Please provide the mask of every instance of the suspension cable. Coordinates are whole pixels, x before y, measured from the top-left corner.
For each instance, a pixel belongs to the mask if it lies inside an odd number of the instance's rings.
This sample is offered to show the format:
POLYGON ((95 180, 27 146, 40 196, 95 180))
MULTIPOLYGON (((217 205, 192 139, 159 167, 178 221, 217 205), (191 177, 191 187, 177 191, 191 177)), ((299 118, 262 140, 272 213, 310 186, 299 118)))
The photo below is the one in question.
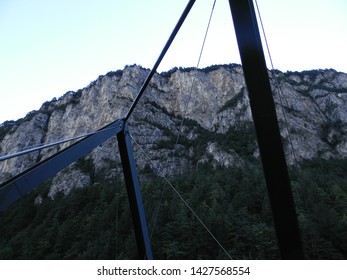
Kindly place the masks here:
POLYGON ((287 107, 289 107, 288 102, 278 81, 273 62, 272 57, 269 46, 265 30, 263 23, 262 18, 257 0, 254 0, 256 5, 258 16, 260 23, 265 43, 270 62, 271 66, 271 72, 273 73, 275 82, 275 88, 278 92, 279 98, 281 105, 281 109, 284 119, 284 121, 286 125, 285 127, 287 131, 288 139, 289 141, 294 162, 295 164, 299 163, 295 152, 293 143, 291 135, 289 131, 289 124, 288 120, 287 115, 284 108, 284 103, 285 101, 287 107))
POLYGON ((46 144, 42 144, 35 146, 30 147, 20 151, 0 157, 0 161, 8 160, 9 159, 27 154, 37 151, 39 151, 46 148, 69 142, 90 136, 103 132, 107 130, 113 129, 113 127, 109 127, 111 128, 108 128, 92 132, 80 135, 73 137, 67 138, 50 143, 46 144))
MULTIPOLYGON (((206 41, 209 30, 211 23, 212 18, 214 11, 216 0, 214 0, 209 19, 205 33, 199 56, 196 66, 196 68, 199 68, 206 41)), ((182 133, 185 115, 185 112, 183 112, 178 131, 176 139, 173 150, 171 154, 171 158, 173 159, 175 155, 180 137, 182 133)), ((162 188, 162 190, 160 196, 158 207, 156 213, 154 214, 153 223, 155 225, 158 217, 161 205, 161 203, 164 197, 165 188, 162 188)), ((195 76, 193 76, 189 91, 188 92, 188 96, 189 98, 187 103, 186 104, 187 107, 191 100, 191 94, 196 80, 195 76)), ((155 226, 154 227, 153 225, 150 235, 150 240, 154 232, 155 226)), ((165 162, 169 163, 170 156, 169 156, 165 162)), ((182 86, 180 86, 180 93, 182 89, 182 86)))
MULTIPOLYGON (((199 56, 196 66, 196 68, 199 68, 206 41, 210 26, 214 10, 216 2, 216 0, 214 0, 208 23, 205 33, 202 45, 199 56)), ((172 154, 172 156, 173 158, 176 150, 176 146, 177 146, 182 132, 185 115, 186 114, 182 114, 182 118, 180 122, 179 128, 174 147, 174 150, 172 154)), ((195 82, 195 76, 193 76, 192 80, 188 94, 189 99, 187 103, 186 102, 187 107, 191 99, 191 93, 193 89, 195 82)), ((180 91, 182 87, 181 85, 180 89, 180 91)))
MULTIPOLYGON (((196 67, 197 68, 199 68, 206 41, 210 26, 216 3, 216 0, 214 0, 214 2, 212 8, 207 26, 204 37, 200 52, 196 67)), ((177 146, 179 139, 180 135, 182 132, 183 124, 185 115, 182 115, 182 120, 181 120, 176 141, 174 148, 177 146)), ((192 81, 189 92, 188 96, 190 97, 187 103, 187 107, 190 101, 191 97, 191 93, 193 89, 195 82, 195 76, 193 76, 192 81)))
MULTIPOLYGON (((290 133, 289 132, 289 128, 287 116, 283 104, 283 98, 286 103, 286 106, 289 107, 287 99, 286 99, 278 80, 274 70, 274 66, 269 47, 268 43, 266 38, 265 29, 263 25, 262 19, 257 1, 258 0, 254 0, 256 5, 260 23, 261 23, 262 30, 263 34, 266 44, 267 51, 269 56, 270 64, 271 62, 272 72, 274 73, 275 81, 275 87, 278 92, 285 123, 292 154, 294 162, 294 164, 297 168, 298 164, 298 161, 293 144, 292 138, 290 133)), ((307 200, 304 195, 302 197, 304 209, 307 213, 308 209, 307 200)), ((306 177, 302 176, 303 181, 308 183, 306 177)), ((310 237, 310 238, 313 243, 313 236, 311 232, 310 237)), ((294 188, 294 192, 298 195, 298 191, 294 188)), ((318 252, 316 249, 316 253, 318 254, 318 252)))
POLYGON ((155 169, 159 172, 159 176, 162 177, 175 193, 188 209, 209 234, 228 257, 228 258, 232 260, 232 258, 225 248, 222 245, 211 231, 192 208, 179 192, 173 185, 165 175, 164 172, 160 172, 160 170, 150 157, 144 150, 131 134, 129 134, 131 138, 141 151, 147 160, 153 167, 155 169))
POLYGON ((214 1, 210 15, 208 23, 205 34, 200 53, 197 65, 198 68, 200 63, 200 62, 204 48, 206 40, 209 30, 212 18, 213 15, 216 2, 216 0, 214 0, 214 1))

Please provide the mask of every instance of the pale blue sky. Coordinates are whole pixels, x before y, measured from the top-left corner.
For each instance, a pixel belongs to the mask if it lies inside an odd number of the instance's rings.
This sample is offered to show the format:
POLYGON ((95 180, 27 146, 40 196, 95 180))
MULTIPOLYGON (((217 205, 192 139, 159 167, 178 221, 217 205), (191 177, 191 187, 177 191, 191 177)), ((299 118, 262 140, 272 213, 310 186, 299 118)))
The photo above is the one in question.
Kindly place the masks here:
MULTIPOLYGON (((99 76, 135 63, 148 68, 152 67, 184 8, 189 0, 97 0, 93 1, 77 0, 0 0, 0 122, 24 117, 27 112, 39 109, 42 103, 61 96, 68 91, 83 88, 99 76)), ((286 71, 332 68, 347 73, 346 51, 347 47, 347 0, 258 0, 275 68, 286 71)), ((175 66, 191 67, 196 65, 211 8, 214 0, 197 0, 181 31, 162 63, 159 72, 168 70, 175 66)), ((223 63, 240 63, 230 12, 227 0, 218 0, 200 67, 223 63)))

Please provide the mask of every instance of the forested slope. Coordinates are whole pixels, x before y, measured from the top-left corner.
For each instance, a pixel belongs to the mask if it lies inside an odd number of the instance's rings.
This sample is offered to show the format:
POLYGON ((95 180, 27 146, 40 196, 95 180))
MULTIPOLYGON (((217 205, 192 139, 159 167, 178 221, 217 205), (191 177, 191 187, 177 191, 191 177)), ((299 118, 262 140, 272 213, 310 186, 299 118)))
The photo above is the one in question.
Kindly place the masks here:
MULTIPOLYGON (((46 199, 40 204, 33 204, 38 194, 47 195, 47 186, 42 186, 10 209, 0 214, 0 259, 137 259, 135 237, 124 184, 118 180, 100 180, 98 187, 91 185, 82 189, 73 190, 67 197, 59 193, 54 200, 46 199)), ((214 168, 206 164, 200 166, 194 174, 187 174, 170 178, 170 182, 180 193, 185 200, 222 245, 233 259, 278 259, 277 243, 272 224, 272 218, 260 165, 247 162, 244 166, 235 168, 214 168)), ((347 161, 311 160, 303 163, 301 167, 291 169, 291 176, 306 259, 346 259, 347 255, 347 161)), ((147 179, 141 182, 143 198, 149 223, 154 257, 158 259, 227 259, 228 257, 168 184, 161 178, 147 175, 147 179)))

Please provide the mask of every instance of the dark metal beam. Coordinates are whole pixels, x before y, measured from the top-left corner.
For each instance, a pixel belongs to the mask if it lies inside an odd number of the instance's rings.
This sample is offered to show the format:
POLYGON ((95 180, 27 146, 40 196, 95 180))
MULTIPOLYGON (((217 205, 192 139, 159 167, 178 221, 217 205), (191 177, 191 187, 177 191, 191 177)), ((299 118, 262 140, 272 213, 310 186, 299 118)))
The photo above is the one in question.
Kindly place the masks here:
POLYGON ((66 148, 12 178, 0 185, 0 211, 4 210, 24 195, 31 191, 40 184, 57 174, 60 171, 83 156, 102 143, 122 130, 124 125, 123 120, 118 120, 105 127, 94 134, 85 138, 66 148))
POLYGON ((252 0, 229 0, 230 7, 232 15, 237 39, 246 83, 248 89, 250 102, 264 174, 269 196, 281 258, 286 259, 302 259, 304 258, 294 203, 280 132, 273 98, 260 37, 252 0))
POLYGON ((136 239, 139 256, 139 259, 153 259, 149 235, 147 225, 145 213, 141 197, 140 188, 136 170, 135 162, 130 137, 127 126, 125 126, 124 130, 117 134, 118 142, 122 164, 128 196, 131 211, 132 215, 136 239))

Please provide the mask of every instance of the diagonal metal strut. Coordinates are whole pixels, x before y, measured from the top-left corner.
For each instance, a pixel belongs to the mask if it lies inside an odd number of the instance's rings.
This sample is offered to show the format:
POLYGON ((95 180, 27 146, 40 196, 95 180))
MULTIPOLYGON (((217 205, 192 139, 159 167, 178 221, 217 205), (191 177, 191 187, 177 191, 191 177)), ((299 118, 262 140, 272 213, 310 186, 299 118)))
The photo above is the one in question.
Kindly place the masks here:
POLYGON ((60 171, 86 154, 104 142, 111 137, 114 136, 123 129, 124 123, 122 120, 118 120, 105 127, 96 134, 87 137, 66 148, 28 169, 24 171, 0 185, 0 211, 4 210, 23 196, 31 191, 39 185, 55 175, 60 171))

